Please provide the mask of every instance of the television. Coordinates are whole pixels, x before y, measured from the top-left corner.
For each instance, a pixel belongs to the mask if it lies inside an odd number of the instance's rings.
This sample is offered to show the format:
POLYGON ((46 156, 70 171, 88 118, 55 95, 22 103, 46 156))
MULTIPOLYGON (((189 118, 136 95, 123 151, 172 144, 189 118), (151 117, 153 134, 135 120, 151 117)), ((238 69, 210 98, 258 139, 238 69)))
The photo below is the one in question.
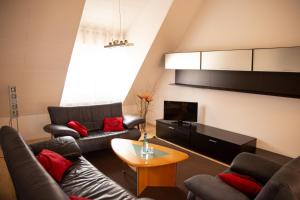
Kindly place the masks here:
POLYGON ((164 120, 173 120, 179 123, 186 122, 197 122, 198 108, 198 103, 196 102, 188 102, 170 101, 164 101, 164 120))

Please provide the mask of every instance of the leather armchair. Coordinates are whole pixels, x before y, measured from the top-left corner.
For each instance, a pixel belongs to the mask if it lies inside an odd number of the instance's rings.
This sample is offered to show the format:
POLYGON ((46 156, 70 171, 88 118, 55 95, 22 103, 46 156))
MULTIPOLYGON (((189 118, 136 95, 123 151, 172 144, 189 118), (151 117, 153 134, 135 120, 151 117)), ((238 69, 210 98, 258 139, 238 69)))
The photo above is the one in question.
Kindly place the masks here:
MULTIPOLYGON (((228 173, 232 172, 252 177, 253 178, 264 186, 255 199, 258 200, 267 200, 271 199, 278 200, 282 199, 289 200, 297 200, 300 196, 300 157, 292 160, 285 165, 281 166, 271 161, 254 154, 244 152, 239 154, 232 162, 229 169, 223 173, 228 173), (281 198, 283 194, 286 198, 281 198)), ((208 175, 197 175, 185 180, 184 183, 188 190, 188 200, 233 200, 231 199, 240 200, 250 200, 247 196, 225 183, 217 177, 215 177, 208 175)))

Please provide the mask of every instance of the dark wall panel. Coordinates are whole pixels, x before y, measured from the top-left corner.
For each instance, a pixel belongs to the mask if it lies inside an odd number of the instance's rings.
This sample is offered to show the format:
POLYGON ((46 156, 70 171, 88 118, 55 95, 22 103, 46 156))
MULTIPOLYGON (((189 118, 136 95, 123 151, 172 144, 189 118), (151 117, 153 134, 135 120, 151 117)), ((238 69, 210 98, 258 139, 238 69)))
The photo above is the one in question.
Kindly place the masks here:
POLYGON ((224 90, 245 92, 278 96, 292 97, 296 98, 300 98, 300 73, 289 73, 267 72, 255 72, 233 71, 225 71, 185 70, 176 70, 175 75, 175 84, 194 87, 215 89, 224 90))

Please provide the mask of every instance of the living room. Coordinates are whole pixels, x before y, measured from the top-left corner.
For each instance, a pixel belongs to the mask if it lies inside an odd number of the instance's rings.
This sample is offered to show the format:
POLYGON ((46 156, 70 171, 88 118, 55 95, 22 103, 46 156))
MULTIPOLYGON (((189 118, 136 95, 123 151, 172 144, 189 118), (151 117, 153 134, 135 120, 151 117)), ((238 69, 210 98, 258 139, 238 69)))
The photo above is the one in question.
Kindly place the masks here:
MULTIPOLYGON (((299 138, 300 122, 300 69, 299 65, 300 27, 300 2, 296 0, 167 0, 163 1, 117 0, 101 0, 25 1, 5 0, 0 2, 0 65, 1 69, 0 90, 0 126, 12 126, 20 134, 14 135, 16 142, 24 138, 26 145, 58 139, 60 143, 73 143, 79 158, 83 157, 95 167, 97 176, 113 182, 112 191, 114 186, 127 195, 110 199, 150 198, 155 199, 219 199, 208 191, 210 183, 224 199, 299 199, 299 170, 289 170, 294 178, 291 184, 283 178, 291 189, 278 192, 277 198, 274 189, 270 197, 264 193, 269 183, 252 174, 242 174, 254 178, 262 188, 261 192, 249 197, 235 187, 228 188, 228 183, 220 183, 220 175, 226 170, 237 167, 232 160, 241 152, 245 151, 284 167, 290 161, 296 160, 300 153, 299 138), (177 154, 178 160, 172 164, 178 169, 168 177, 173 177, 173 186, 154 184, 139 188, 138 164, 127 163, 119 144, 115 139, 125 138, 143 146, 145 129, 147 133, 150 149, 159 155, 153 161, 168 157, 162 152, 167 151, 169 155, 177 154), (108 138, 94 142, 89 139, 84 139, 75 131, 69 131, 67 141, 59 140, 67 134, 58 127, 46 125, 66 125, 66 121, 77 120, 91 130, 95 127, 105 126, 104 117, 122 117, 125 133, 107 134, 108 138), (206 58, 219 54, 235 56, 233 60, 244 63, 249 69, 205 69, 206 58), (189 64, 195 57, 184 58, 191 54, 196 55, 195 63, 197 69, 183 68, 188 66, 168 66, 168 58, 182 59, 189 64), (226 143, 226 148, 193 144, 199 139, 195 132, 208 136, 211 143, 226 143), (271 51, 272 56, 269 63, 281 63, 280 69, 259 69, 259 58, 264 62, 271 51), (168 115, 167 107, 172 102, 177 105, 181 118, 168 115), (182 106, 195 103, 196 108, 188 111, 194 117, 187 119, 182 106), (87 116, 93 116, 95 112, 100 114, 95 126, 87 116), (218 183, 206 182, 216 175, 218 183), (198 185, 191 184, 191 177, 196 177, 198 185), (86 110, 75 109, 86 105, 86 110), (283 67, 293 64, 290 70, 283 67), (12 101, 12 95, 16 95, 16 99, 12 101), (188 138, 184 143, 184 133, 188 138), (147 107, 145 111, 141 106, 147 107)), ((12 144, 1 134, 1 146, 9 148, 1 155, 0 190, 0 199, 48 199, 47 195, 37 196, 27 193, 26 181, 14 180, 21 175, 15 170, 12 144)), ((69 196, 74 195, 90 199, 109 199, 109 194, 89 194, 78 186, 74 189, 66 188, 64 184, 49 181, 57 186, 69 196)), ((247 164, 254 165, 252 169, 258 171, 255 161, 243 154, 250 160, 247 164)), ((265 168, 275 172, 280 169, 265 163, 265 168)), ((59 199, 67 199, 62 192, 59 199)), ((38 148, 33 145, 31 149, 35 152, 38 148)), ((90 137, 97 137, 90 131, 90 137)), ((243 158, 237 157, 237 162, 243 158)))

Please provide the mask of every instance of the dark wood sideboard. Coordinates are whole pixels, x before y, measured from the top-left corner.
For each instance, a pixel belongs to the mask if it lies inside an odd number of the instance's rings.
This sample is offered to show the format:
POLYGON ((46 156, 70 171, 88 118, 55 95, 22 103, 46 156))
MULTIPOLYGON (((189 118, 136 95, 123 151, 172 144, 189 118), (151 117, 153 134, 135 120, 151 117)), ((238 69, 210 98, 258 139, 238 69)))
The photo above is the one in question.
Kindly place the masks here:
POLYGON ((197 123, 178 124, 174 121, 160 119, 156 121, 156 133, 157 137, 161 138, 184 147, 216 159, 226 163, 231 163, 234 157, 241 152, 250 152, 255 153, 256 147, 256 138, 236 133, 213 127, 197 123))

